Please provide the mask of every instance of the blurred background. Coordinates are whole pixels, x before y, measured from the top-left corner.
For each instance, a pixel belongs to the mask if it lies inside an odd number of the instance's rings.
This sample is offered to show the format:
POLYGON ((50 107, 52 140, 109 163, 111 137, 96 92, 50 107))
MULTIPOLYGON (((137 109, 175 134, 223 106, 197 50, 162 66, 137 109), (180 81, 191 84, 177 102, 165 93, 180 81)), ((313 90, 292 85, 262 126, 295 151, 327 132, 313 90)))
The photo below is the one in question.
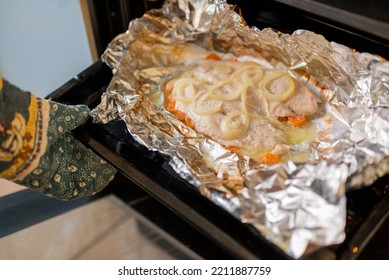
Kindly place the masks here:
POLYGON ((161 6, 162 1, 104 0, 99 1, 89 0, 1 0, 0 5, 0 74, 14 84, 22 88, 33 92, 40 97, 44 97, 53 91, 99 59, 106 46, 113 37, 127 29, 129 21, 133 18, 139 17, 148 9, 161 6))
POLYGON ((97 59, 92 40, 88 40, 87 17, 84 17, 84 1, 72 0, 20 0, 16 1, 10 0, 0 0, 0 75, 21 88, 34 92, 42 98, 90 65, 97 59))

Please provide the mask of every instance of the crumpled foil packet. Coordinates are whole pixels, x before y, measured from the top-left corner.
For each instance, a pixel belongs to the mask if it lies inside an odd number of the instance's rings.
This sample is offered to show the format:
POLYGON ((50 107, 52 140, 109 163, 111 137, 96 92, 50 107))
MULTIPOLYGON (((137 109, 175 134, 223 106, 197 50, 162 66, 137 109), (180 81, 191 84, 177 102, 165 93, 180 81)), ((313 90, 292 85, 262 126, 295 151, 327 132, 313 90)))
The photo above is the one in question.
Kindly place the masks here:
POLYGON ((341 243, 345 239, 346 209, 345 191, 368 185, 389 171, 389 63, 378 56, 366 53, 358 53, 345 46, 327 41, 323 36, 304 30, 298 30, 290 35, 267 29, 260 30, 246 25, 243 18, 226 1, 171 0, 165 2, 161 9, 148 11, 143 17, 130 22, 129 29, 111 42, 102 58, 113 70, 114 76, 102 98, 101 103, 91 114, 95 122, 106 122, 119 119, 124 120, 131 135, 143 145, 166 156, 174 170, 212 201, 245 223, 251 224, 264 236, 294 258, 299 258, 305 253, 309 245, 324 246, 341 243), (165 77, 175 73, 185 65, 185 58, 190 57, 190 49, 185 48, 189 44, 211 50, 242 55, 260 56, 270 61, 276 61, 292 74, 302 70, 315 78, 326 89, 315 93, 325 102, 321 105, 325 113, 316 122, 320 136, 314 148, 317 160, 303 164, 287 162, 272 166, 263 166, 245 157, 238 156, 188 127, 159 105, 161 96, 160 86, 165 77))

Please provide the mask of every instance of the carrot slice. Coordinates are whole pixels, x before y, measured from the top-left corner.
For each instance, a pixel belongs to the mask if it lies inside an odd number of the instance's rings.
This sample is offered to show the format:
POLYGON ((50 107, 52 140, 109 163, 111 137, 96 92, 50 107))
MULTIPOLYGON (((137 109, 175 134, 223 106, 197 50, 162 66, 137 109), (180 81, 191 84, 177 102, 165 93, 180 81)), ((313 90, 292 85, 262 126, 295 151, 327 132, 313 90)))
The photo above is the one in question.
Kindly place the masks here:
POLYGON ((177 79, 174 78, 168 81, 164 84, 164 89, 166 93, 171 93, 174 87, 174 85, 177 80, 177 79))
POLYGON ((269 153, 265 153, 262 160, 262 163, 268 165, 273 165, 278 164, 281 160, 279 156, 279 155, 271 153, 267 152, 269 153))
POLYGON ((220 56, 215 53, 211 53, 209 54, 204 58, 207 60, 211 60, 209 59, 216 60, 221 60, 220 56))
POLYGON ((292 124, 292 125, 296 127, 300 127, 304 125, 306 123, 307 119, 305 116, 298 116, 294 117, 290 116, 289 118, 288 116, 288 122, 292 124))
POLYGON ((185 122, 187 126, 193 129, 195 128, 195 124, 193 123, 192 119, 191 119, 187 116, 185 116, 185 122))
POLYGON ((180 121, 185 122, 186 116, 183 112, 176 110, 174 113, 175 115, 180 121))
POLYGON ((170 112, 174 114, 176 111, 175 107, 176 103, 176 101, 175 100, 171 98, 171 100, 170 98, 167 106, 166 109, 170 112))
POLYGON ((168 104, 166 108, 169 112, 173 113, 179 120, 183 122, 189 127, 194 128, 195 126, 192 120, 184 113, 180 111, 175 108, 176 102, 174 99, 170 98, 168 104))

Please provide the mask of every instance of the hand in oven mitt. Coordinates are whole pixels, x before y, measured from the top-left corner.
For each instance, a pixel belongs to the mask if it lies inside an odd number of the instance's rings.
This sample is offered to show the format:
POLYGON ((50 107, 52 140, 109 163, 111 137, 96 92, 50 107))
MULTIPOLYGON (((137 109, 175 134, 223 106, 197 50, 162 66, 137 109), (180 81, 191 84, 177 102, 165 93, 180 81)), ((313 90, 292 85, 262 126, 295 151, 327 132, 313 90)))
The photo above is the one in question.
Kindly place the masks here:
POLYGON ((70 131, 86 122, 89 115, 89 108, 84 105, 70 106, 39 98, 14 86, 0 77, 0 177, 10 180, 40 192, 48 196, 63 200, 69 200, 94 194, 103 189, 114 177, 117 170, 71 136, 70 131))

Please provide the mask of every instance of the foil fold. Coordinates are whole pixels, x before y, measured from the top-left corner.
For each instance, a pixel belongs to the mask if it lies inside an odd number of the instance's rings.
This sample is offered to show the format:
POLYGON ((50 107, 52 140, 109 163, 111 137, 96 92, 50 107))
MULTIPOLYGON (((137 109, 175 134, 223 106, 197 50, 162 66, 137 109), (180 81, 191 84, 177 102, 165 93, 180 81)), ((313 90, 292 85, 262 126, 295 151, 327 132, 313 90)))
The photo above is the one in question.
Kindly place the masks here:
POLYGON ((142 17, 131 21, 127 31, 117 36, 109 45, 102 58, 113 70, 114 76, 102 98, 100 105, 91 112, 95 122, 107 122, 120 119, 125 122, 129 133, 141 144, 166 156, 171 167, 183 178, 198 188, 203 195, 245 223, 251 224, 264 236, 294 258, 302 257, 310 246, 321 247, 340 243, 345 239, 346 207, 345 192, 368 185, 389 172, 389 63, 378 56, 366 53, 358 53, 345 46, 327 40, 322 36, 306 30, 298 30, 291 34, 284 34, 269 28, 261 30, 246 25, 243 18, 234 11, 234 7, 221 0, 169 0, 159 9, 149 11, 142 17), (301 70, 316 78, 325 89, 316 93, 324 101, 325 119, 318 120, 316 124, 326 135, 317 142, 318 160, 303 164, 288 162, 272 166, 263 166, 245 157, 238 156, 188 127, 158 104, 159 86, 166 77, 185 67, 185 62, 177 53, 185 52, 188 44, 195 45, 205 49, 264 58, 278 63, 293 74, 301 70))

